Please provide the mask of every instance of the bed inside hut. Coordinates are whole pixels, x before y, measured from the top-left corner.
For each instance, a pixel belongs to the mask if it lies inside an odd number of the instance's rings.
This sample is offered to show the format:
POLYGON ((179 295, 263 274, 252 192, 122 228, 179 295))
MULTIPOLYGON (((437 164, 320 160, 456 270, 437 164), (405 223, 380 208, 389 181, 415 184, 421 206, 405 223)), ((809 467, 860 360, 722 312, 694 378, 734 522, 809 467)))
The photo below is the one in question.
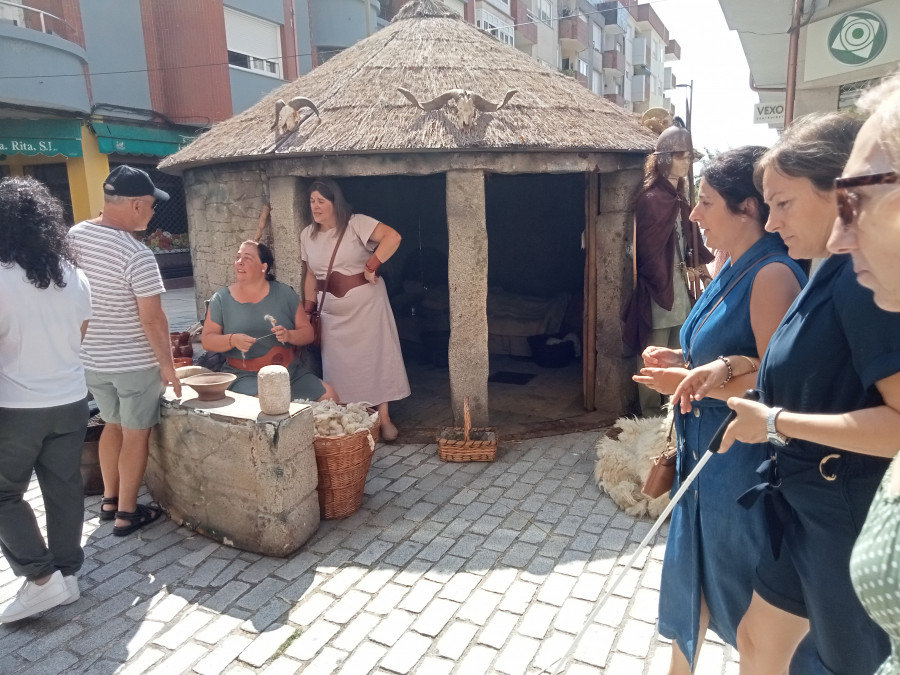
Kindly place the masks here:
MULTIPOLYGON (((486 209, 489 250, 487 310, 490 360, 489 401, 491 423, 506 432, 522 436, 567 428, 590 427, 600 419, 584 408, 582 354, 584 274, 585 265, 582 239, 585 223, 585 175, 580 174, 491 174, 486 179, 486 209)), ((342 178, 341 184, 354 210, 371 215, 397 229, 404 239, 398 252, 381 268, 394 311, 413 395, 392 405, 392 415, 400 426, 430 434, 438 427, 452 424, 447 349, 449 334, 448 241, 444 174, 425 176, 401 176, 342 178)))

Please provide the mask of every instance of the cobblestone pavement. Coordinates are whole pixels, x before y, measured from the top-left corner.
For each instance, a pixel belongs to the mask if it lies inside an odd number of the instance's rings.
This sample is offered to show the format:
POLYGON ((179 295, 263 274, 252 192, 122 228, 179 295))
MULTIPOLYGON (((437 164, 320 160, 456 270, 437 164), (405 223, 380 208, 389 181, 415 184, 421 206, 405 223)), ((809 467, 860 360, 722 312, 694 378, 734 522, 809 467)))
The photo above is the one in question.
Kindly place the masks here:
MULTIPOLYGON (((112 537, 112 523, 99 524, 99 497, 85 499, 85 563, 80 576, 82 599, 39 617, 0 627, 0 673, 165 673, 365 674, 382 673, 538 674, 547 670, 571 644, 601 593, 652 525, 625 515, 594 484, 592 474, 597 431, 502 444, 495 463, 452 464, 438 461, 436 445, 381 445, 376 449, 362 510, 345 520, 323 522, 315 537, 289 559, 267 558, 225 547, 166 520, 126 538, 112 537)), ((598 616, 565 671, 571 675, 665 673, 671 647, 655 635, 656 612, 665 527, 598 616)), ((698 674, 737 675, 737 659, 730 647, 709 639, 701 652, 698 674)), ((13 596, 20 584, 4 561, 0 570, 0 601, 13 596)), ((43 526, 42 504, 36 481, 27 495, 43 526)))

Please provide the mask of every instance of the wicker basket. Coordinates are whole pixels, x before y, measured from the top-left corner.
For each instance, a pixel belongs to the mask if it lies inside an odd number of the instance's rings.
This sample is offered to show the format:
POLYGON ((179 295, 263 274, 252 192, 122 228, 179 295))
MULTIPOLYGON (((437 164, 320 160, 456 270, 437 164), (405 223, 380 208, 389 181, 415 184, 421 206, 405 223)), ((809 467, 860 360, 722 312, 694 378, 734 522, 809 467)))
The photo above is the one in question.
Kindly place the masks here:
POLYGON ((317 490, 319 499, 321 518, 326 519, 338 519, 348 517, 357 511, 361 506, 365 484, 376 442, 379 435, 380 424, 376 417, 375 426, 369 430, 361 430, 352 434, 337 436, 314 436, 314 449, 318 473, 318 481, 317 490))
POLYGON ((439 455, 441 460, 450 462, 495 461, 498 442, 494 428, 473 428, 471 424, 469 402, 468 395, 464 400, 464 425, 462 429, 454 427, 444 428, 438 439, 439 455))

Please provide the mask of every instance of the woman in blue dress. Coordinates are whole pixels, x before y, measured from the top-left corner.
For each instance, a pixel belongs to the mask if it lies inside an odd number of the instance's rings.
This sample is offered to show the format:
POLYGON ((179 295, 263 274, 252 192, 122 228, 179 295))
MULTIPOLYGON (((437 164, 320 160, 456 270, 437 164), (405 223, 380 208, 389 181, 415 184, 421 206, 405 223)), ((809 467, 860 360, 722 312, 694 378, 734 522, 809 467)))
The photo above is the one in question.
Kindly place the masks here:
POLYGON ((866 613, 852 587, 849 568, 851 552, 876 491, 900 439, 900 316, 877 308, 871 292, 858 284, 850 255, 828 255, 826 244, 839 211, 834 179, 840 176, 861 123, 859 119, 835 113, 796 120, 760 162, 756 172, 771 210, 767 229, 782 236, 793 258, 824 258, 772 337, 759 371, 760 403, 733 398, 727 402, 738 414, 721 445, 730 454, 744 452, 744 448, 728 448, 733 438, 748 443, 768 442, 769 459, 759 470, 765 480, 746 496, 763 496, 769 542, 761 550, 754 577, 752 601, 737 630, 742 675, 785 673, 797 645, 805 637, 814 644, 826 672, 836 675, 872 675, 891 651, 888 636, 866 613))
MULTIPOLYGON (((643 354, 647 366, 634 379, 664 394, 672 394, 694 366, 716 362, 728 372, 727 382, 674 417, 678 440, 677 478, 674 490, 694 467, 729 410, 723 400, 754 386, 759 360, 779 322, 805 282, 805 274, 789 256, 780 238, 763 231, 769 212, 753 180, 754 165, 766 148, 748 146, 721 154, 707 167, 700 185, 698 203, 690 218, 700 224, 709 247, 730 252, 729 261, 700 297, 681 329, 681 351, 650 346, 643 354)), ((712 458, 673 511, 664 560, 659 609, 659 631, 673 641, 670 674, 690 674, 708 625, 730 645, 736 645, 737 624, 749 605, 752 592, 753 554, 765 541, 762 513, 748 513, 736 504, 737 497, 755 482, 755 468, 766 458, 764 445, 712 458)))

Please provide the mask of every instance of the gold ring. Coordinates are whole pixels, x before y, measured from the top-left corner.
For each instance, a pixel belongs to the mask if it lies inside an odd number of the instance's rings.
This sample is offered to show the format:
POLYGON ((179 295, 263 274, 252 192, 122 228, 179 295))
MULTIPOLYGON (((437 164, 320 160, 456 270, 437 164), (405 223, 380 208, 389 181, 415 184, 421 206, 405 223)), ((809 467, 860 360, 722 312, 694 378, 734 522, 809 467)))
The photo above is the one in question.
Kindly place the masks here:
POLYGON ((825 466, 828 461, 832 459, 839 459, 841 455, 834 453, 824 456, 819 464, 819 471, 823 478, 827 481, 833 481, 837 479, 837 474, 831 473, 826 473, 825 466))

